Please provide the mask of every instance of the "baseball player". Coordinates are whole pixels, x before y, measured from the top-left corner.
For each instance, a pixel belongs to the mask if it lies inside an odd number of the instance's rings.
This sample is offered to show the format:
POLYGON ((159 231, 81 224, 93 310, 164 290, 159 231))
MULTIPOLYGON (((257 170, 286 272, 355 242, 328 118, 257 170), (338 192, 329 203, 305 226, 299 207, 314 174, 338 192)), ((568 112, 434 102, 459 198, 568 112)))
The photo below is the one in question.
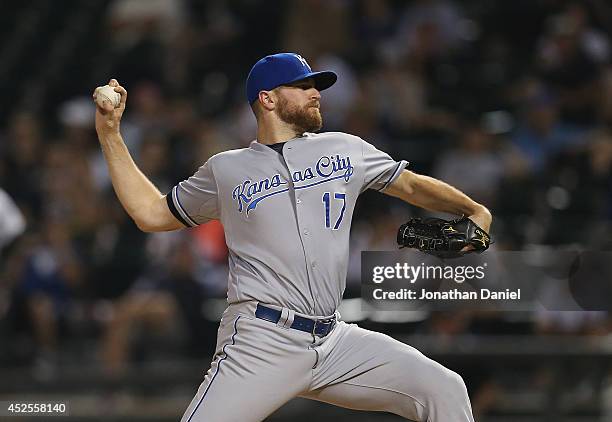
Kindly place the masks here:
POLYGON ((320 92, 334 84, 338 76, 331 71, 314 72, 299 54, 283 53, 265 57, 255 64, 247 77, 246 94, 257 120, 257 137, 249 147, 215 154, 192 175, 165 195, 159 192, 134 163, 120 135, 120 120, 126 105, 127 92, 114 78, 109 83, 122 97, 117 109, 106 102, 96 109, 96 128, 117 196, 140 229, 149 232, 175 230, 219 219, 224 227, 229 254, 228 306, 222 316, 213 363, 183 416, 182 422, 251 422, 263 420, 290 399, 299 396, 353 409, 391 412, 413 421, 446 422, 474 421, 466 388, 461 377, 412 348, 385 335, 343 322, 337 312, 345 287, 350 226, 357 197, 367 189, 374 189, 426 209, 468 216, 487 232, 492 218, 487 209, 443 182, 405 170, 407 161, 396 161, 358 137, 339 132, 316 133, 322 126, 320 92))

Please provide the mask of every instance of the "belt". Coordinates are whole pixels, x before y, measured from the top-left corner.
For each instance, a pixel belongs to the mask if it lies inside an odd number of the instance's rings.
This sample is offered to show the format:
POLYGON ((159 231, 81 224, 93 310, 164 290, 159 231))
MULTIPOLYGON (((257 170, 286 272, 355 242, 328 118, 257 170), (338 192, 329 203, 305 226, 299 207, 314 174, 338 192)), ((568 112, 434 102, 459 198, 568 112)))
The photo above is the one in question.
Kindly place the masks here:
MULTIPOLYGON (((295 315, 293 322, 290 327, 291 328, 310 333, 320 337, 324 337, 329 334, 334 327, 336 322, 336 316, 321 320, 315 320, 295 315)), ((261 304, 257 304, 255 315, 257 318, 276 323, 281 319, 281 311, 269 308, 261 304)))

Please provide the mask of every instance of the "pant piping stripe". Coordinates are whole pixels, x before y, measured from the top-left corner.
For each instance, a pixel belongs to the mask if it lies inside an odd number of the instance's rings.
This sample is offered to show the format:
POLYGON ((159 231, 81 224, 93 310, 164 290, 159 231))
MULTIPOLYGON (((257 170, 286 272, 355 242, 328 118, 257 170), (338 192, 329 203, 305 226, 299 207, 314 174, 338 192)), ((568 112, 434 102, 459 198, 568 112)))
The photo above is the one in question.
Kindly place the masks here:
MULTIPOLYGON (((190 422, 193 417, 197 411, 202 402, 220 370, 221 362, 227 358, 227 354, 225 350, 228 345, 231 344, 227 344, 223 347, 222 351, 225 355, 218 362, 216 371, 199 401, 192 413, 186 422, 190 422)), ((238 316, 234 323, 234 332, 232 336, 232 340, 231 345, 235 345, 235 337, 237 333, 237 323, 241 316, 238 316)))

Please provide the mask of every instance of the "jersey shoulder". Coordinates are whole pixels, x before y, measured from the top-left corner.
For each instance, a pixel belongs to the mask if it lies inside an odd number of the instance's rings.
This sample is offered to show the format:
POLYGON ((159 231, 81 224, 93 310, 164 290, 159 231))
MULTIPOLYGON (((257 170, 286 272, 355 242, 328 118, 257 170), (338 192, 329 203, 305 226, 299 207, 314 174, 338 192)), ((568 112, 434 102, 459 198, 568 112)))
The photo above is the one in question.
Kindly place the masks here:
POLYGON ((331 132, 313 133, 308 133, 308 137, 312 139, 328 141, 340 142, 344 142, 350 144, 360 147, 365 141, 361 138, 357 136, 350 134, 342 132, 335 132, 331 132))
POLYGON ((240 148, 236 149, 233 149, 220 152, 215 154, 210 157, 207 161, 210 165, 217 165, 222 163, 228 160, 234 160, 249 156, 252 150, 249 148, 240 148))

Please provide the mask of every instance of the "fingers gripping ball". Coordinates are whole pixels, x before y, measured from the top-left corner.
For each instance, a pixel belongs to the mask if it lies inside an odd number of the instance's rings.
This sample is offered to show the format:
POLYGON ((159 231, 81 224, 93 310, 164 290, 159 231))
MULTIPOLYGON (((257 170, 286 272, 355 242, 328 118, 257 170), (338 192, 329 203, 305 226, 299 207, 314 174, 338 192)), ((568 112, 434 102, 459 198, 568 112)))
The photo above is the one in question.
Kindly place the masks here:
POLYGON ((459 219, 449 221, 442 219, 434 218, 423 220, 415 217, 399 227, 397 241, 400 247, 410 247, 443 258, 454 258, 459 257, 469 252, 482 252, 489 248, 491 241, 489 234, 467 217, 463 217, 459 219), (469 251, 464 249, 469 246, 469 251))
POLYGON ((96 102, 99 107, 104 108, 104 103, 106 100, 110 104, 115 108, 116 108, 120 105, 121 97, 120 93, 116 92, 113 87, 107 85, 99 87, 96 91, 96 102))

